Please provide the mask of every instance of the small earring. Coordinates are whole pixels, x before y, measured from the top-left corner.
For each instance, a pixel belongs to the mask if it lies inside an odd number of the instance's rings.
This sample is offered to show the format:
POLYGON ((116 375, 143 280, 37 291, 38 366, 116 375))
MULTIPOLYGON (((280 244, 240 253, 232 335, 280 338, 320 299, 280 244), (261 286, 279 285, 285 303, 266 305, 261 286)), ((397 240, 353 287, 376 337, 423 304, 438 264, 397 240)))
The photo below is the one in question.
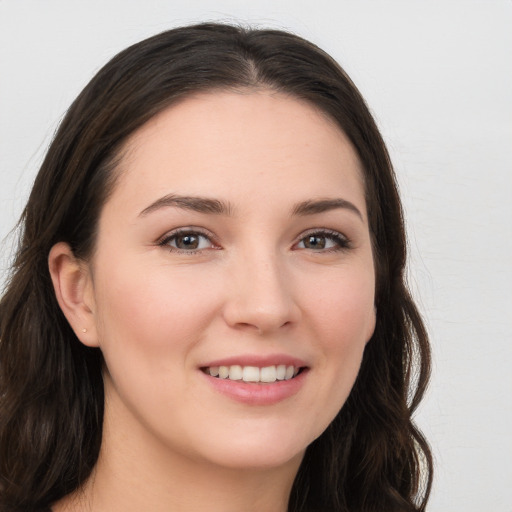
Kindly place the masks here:
POLYGON ((86 333, 87 331, 86 327, 85 329, 84 327, 82 330, 83 333, 86 333))

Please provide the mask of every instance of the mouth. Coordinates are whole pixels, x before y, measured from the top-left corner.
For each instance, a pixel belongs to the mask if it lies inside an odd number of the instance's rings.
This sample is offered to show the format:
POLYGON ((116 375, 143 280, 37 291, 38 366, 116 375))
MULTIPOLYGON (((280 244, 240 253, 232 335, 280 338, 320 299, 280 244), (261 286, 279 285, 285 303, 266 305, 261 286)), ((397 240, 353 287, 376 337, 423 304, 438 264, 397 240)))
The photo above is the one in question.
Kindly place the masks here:
POLYGON ((242 366, 237 364, 228 366, 212 366, 200 368, 205 374, 218 379, 222 379, 234 381, 242 381, 247 383, 264 384, 270 384, 281 381, 288 381, 293 379, 306 370, 306 367, 302 367, 290 365, 273 365, 261 367, 255 366, 242 366))

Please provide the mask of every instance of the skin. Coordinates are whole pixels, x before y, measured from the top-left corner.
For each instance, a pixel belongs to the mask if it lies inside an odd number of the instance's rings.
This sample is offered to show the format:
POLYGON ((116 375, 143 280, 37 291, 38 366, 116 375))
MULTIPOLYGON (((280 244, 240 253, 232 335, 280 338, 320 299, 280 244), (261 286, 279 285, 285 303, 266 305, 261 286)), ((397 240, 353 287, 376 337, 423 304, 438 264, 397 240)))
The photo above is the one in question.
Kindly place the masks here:
POLYGON ((307 446, 325 430, 345 401, 356 378, 364 349, 375 327, 374 293, 375 278, 360 162, 346 136, 313 106, 279 93, 262 90, 203 94, 191 97, 159 114, 129 139, 119 168, 119 180, 100 217, 96 250, 90 262, 77 261, 65 243, 55 245, 48 261, 59 303, 82 343, 102 349, 106 364, 104 376, 106 399, 103 442, 97 467, 83 489, 55 505, 54 510, 135 511, 285 511, 291 486, 307 446), (228 357, 265 356, 278 353, 301 359, 307 367, 301 387, 292 396, 268 405, 242 403, 219 392, 200 369, 209 362, 228 357), (170 195, 213 198, 227 205, 226 213, 201 212, 157 201, 170 195), (171 238, 179 227, 198 233, 199 249, 178 249, 183 239, 171 238), (347 201, 317 212, 294 212, 298 204, 331 199, 347 201))

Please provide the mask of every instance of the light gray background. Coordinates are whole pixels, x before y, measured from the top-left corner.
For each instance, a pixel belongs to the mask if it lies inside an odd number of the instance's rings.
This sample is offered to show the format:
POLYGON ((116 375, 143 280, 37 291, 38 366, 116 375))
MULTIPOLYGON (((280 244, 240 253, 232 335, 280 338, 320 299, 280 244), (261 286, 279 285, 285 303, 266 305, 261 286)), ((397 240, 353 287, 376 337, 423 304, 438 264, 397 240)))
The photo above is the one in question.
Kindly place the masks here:
MULTIPOLYGON (((20 213, 45 150, 64 111, 93 74, 115 53, 132 43, 173 26, 207 20, 238 21, 292 30, 320 45, 340 61, 366 97, 385 136, 399 176, 408 222, 411 258, 410 281, 421 310, 425 314, 434 349, 433 383, 417 418, 433 447, 437 470, 430 511, 512 512, 512 381, 510 369, 512 361, 512 164, 512 1, 442 1, 258 0, 202 0, 176 1, 154 0, 0 0, 0 239, 6 236, 20 213)), ((0 270, 4 270, 10 256, 10 241, 2 243, 0 270)))

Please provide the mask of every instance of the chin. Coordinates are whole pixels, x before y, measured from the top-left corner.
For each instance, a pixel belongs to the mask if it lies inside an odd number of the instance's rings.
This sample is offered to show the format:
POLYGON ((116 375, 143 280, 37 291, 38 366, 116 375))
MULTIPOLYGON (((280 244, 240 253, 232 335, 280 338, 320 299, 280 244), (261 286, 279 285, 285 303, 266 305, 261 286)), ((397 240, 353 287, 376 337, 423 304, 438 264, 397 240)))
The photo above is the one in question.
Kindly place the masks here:
POLYGON ((240 435, 241 429, 225 437, 219 436, 216 441, 211 436, 208 446, 204 446, 203 455, 210 459, 214 464, 228 468, 235 469, 261 470, 281 467, 291 464, 299 465, 309 444, 317 437, 317 433, 310 436, 303 436, 300 427, 296 426, 292 431, 289 427, 285 430, 281 429, 263 428, 254 433, 245 431, 243 435, 240 435))
POLYGON ((244 471, 266 471, 280 468, 291 465, 299 466, 305 452, 305 448, 297 452, 296 450, 292 451, 284 450, 275 451, 270 448, 258 446, 257 449, 244 449, 238 450, 235 448, 228 454, 224 453, 222 457, 215 457, 213 462, 217 465, 229 469, 244 471))

